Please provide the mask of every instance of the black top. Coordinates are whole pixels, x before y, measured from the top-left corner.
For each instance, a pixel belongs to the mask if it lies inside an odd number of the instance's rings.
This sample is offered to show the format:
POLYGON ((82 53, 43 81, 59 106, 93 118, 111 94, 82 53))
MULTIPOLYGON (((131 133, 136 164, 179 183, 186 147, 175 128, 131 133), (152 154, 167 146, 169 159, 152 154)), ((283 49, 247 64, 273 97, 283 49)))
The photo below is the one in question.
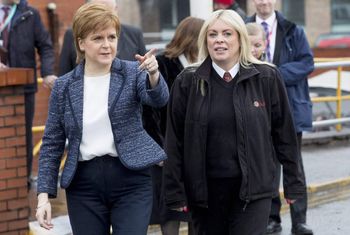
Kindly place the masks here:
POLYGON ((212 85, 211 90, 211 94, 210 106, 208 116, 207 152, 206 150, 207 162, 207 176, 210 178, 237 177, 241 177, 241 170, 239 166, 237 151, 235 116, 235 112, 233 104, 233 97, 234 87, 237 80, 237 76, 232 81, 228 82, 224 81, 217 73, 214 69, 212 69, 211 76, 212 85))

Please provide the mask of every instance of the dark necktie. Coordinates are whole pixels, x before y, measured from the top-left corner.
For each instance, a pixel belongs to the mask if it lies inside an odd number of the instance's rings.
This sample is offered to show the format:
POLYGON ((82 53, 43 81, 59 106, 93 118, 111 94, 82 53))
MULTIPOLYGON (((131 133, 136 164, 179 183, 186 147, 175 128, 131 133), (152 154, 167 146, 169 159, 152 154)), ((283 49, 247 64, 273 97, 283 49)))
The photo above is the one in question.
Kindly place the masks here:
MULTIPOLYGON (((1 34, 2 34, 3 46, 5 48, 7 48, 8 42, 8 24, 3 30, 1 34)), ((3 13, 4 11, 4 16, 2 21, 1 26, 4 24, 8 16, 10 8, 9 6, 3 6, 2 9, 3 13)))
POLYGON ((224 81, 229 82, 232 80, 232 77, 230 73, 229 72, 225 72, 223 78, 224 81))
POLYGON ((270 45, 270 37, 269 37, 270 35, 268 27, 268 24, 264 21, 260 24, 263 26, 266 36, 267 45, 266 46, 266 50, 265 50, 268 62, 271 62, 271 58, 270 45))

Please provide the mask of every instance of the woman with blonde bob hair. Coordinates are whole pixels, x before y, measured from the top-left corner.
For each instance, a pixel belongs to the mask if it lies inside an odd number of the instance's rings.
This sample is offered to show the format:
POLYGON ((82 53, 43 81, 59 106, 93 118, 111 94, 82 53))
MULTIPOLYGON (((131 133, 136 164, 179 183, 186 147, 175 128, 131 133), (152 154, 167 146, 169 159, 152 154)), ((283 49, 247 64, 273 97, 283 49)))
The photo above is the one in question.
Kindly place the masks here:
POLYGON ((212 24, 219 19, 227 25, 236 31, 238 35, 238 42, 240 46, 239 55, 238 59, 241 66, 246 67, 250 64, 253 63, 261 64, 262 63, 252 56, 250 49, 250 43, 244 21, 242 19, 238 14, 232 14, 233 10, 218 10, 213 12, 209 19, 205 22, 202 28, 198 39, 199 55, 199 59, 203 60, 207 58, 209 54, 207 43, 207 39, 208 27, 212 24))
POLYGON ((152 207, 152 184, 150 174, 150 167, 165 160, 166 156, 163 150, 143 129, 140 108, 142 104, 160 108, 165 105, 169 95, 166 83, 158 70, 158 64, 152 50, 144 55, 135 55, 137 61, 126 61, 116 58, 118 40, 120 28, 120 23, 116 13, 105 4, 87 3, 78 9, 73 20, 73 33, 78 56, 80 62, 74 70, 57 79, 51 93, 48 117, 40 153, 38 180, 38 202, 36 216, 40 226, 50 230, 53 226, 51 220, 51 205, 49 199, 57 197, 57 183, 60 163, 65 147, 66 139, 68 139, 68 152, 61 178, 60 186, 66 190, 68 213, 74 235, 109 235, 111 226, 114 235, 146 235, 152 207))
POLYGON ((165 148, 168 158, 164 166, 164 195, 167 206, 177 211, 189 210, 192 214, 195 234, 220 235, 232 234, 249 235, 264 234, 268 220, 271 200, 274 195, 273 184, 278 160, 283 164, 284 177, 284 193, 288 203, 292 203, 306 193, 298 160, 295 156, 297 151, 297 143, 291 114, 284 86, 278 70, 272 66, 253 57, 250 48, 250 44, 244 22, 238 14, 231 10, 219 10, 214 12, 204 24, 199 37, 199 54, 202 61, 199 65, 186 68, 178 76, 173 85, 168 105, 168 115, 165 148))

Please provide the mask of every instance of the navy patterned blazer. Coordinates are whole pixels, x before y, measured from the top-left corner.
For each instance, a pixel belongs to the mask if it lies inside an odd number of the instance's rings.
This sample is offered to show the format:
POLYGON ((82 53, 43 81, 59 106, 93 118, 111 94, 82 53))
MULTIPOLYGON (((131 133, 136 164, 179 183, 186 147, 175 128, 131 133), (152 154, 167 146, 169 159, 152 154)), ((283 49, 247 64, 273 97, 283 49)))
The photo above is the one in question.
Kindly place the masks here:
MULTIPOLYGON (((138 69, 138 62, 125 61, 115 58, 111 67, 111 77, 109 90, 108 107, 108 111, 111 123, 115 144, 120 160, 127 168, 135 170, 145 168, 165 159, 166 155, 160 146, 147 134, 142 125, 141 112, 141 105, 144 104, 155 107, 162 107, 167 103, 169 92, 166 83, 161 75, 159 82, 155 88, 149 89, 150 85, 148 79, 147 73, 138 69)), ((60 162, 65 148, 66 139, 68 139, 68 154, 62 174, 61 179, 61 188, 68 188, 76 170, 80 153, 79 147, 82 138, 83 108, 83 94, 84 62, 81 62, 75 69, 63 76, 57 79, 51 93, 48 117, 44 134, 43 141, 40 152, 38 182, 38 193, 44 192, 49 194, 49 197, 56 197, 57 191, 57 185, 60 162)))

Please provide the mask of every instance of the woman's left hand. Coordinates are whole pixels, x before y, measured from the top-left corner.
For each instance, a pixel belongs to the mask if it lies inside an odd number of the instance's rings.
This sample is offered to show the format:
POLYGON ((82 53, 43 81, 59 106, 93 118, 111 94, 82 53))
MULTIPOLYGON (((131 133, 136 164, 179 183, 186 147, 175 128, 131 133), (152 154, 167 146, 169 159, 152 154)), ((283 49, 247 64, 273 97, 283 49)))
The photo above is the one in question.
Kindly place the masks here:
POLYGON ((140 54, 135 55, 135 58, 139 61, 140 65, 139 68, 148 72, 151 86, 153 88, 158 84, 159 76, 158 63, 154 54, 155 54, 156 49, 153 48, 143 56, 139 55, 140 54))
POLYGON ((287 199, 286 197, 286 201, 288 205, 295 203, 296 200, 294 199, 295 200, 291 199, 287 199))

